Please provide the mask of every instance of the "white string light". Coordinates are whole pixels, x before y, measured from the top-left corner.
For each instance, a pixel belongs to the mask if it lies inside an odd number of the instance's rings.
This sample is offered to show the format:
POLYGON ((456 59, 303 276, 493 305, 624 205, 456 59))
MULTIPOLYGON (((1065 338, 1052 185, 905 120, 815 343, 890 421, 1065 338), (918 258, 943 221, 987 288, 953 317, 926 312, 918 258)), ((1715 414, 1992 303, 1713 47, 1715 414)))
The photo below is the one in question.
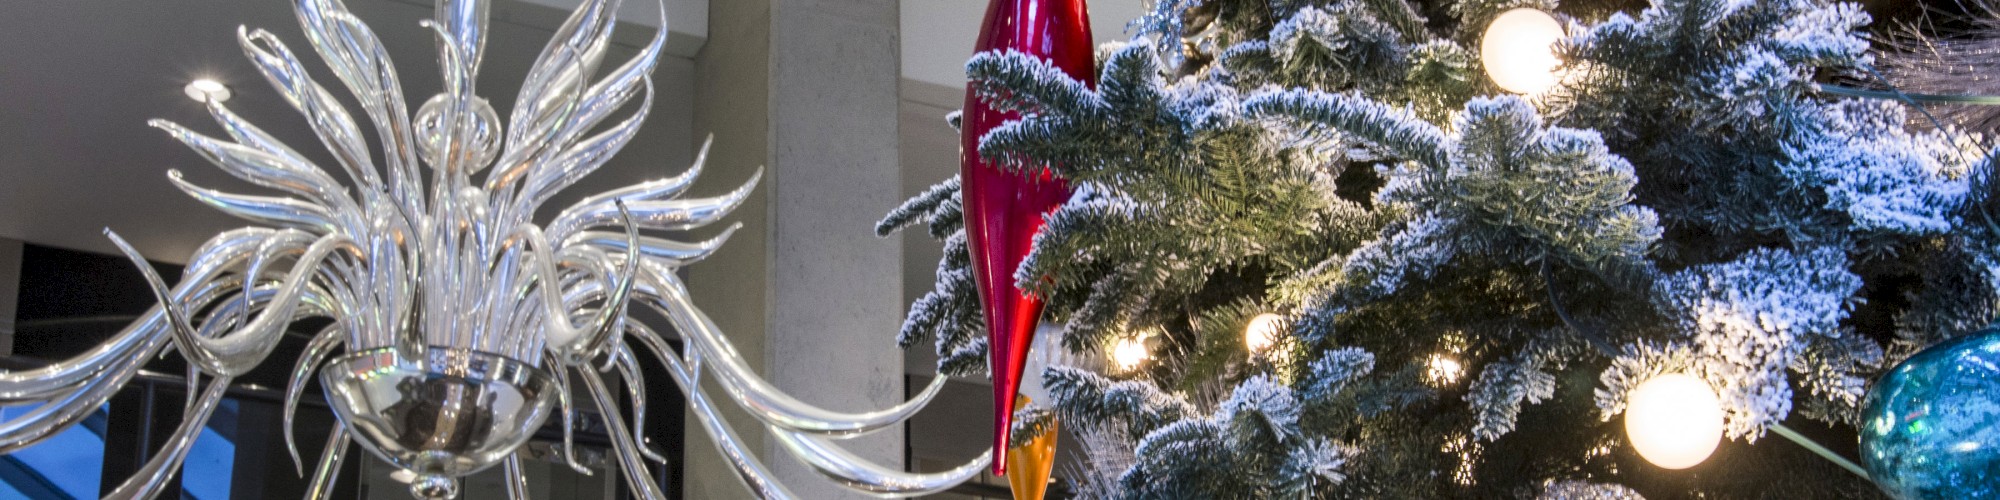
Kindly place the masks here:
POLYGON ((1277 343, 1285 327, 1285 319, 1277 314, 1265 313, 1256 316, 1249 321, 1244 332, 1244 341, 1247 351, 1253 355, 1263 355, 1277 343))
POLYGON ((1440 353, 1431 355, 1427 362, 1427 378, 1434 386, 1443 386, 1456 383, 1463 373, 1463 367, 1458 361, 1444 354, 1440 353))
POLYGON ((1146 346, 1143 338, 1135 336, 1120 339, 1114 346, 1112 353, 1112 362, 1122 371, 1135 371, 1150 359, 1150 353, 1146 346))
POLYGON ((1523 94, 1538 94, 1555 85, 1559 79, 1555 72, 1561 61, 1553 53, 1553 45, 1565 36, 1564 29, 1556 19, 1546 12, 1527 8, 1516 8, 1502 13, 1494 18, 1482 36, 1481 45, 1481 59, 1486 72, 1495 84, 1508 91, 1523 94))
POLYGON ((1624 419, 1628 438, 1641 456, 1655 465, 1667 469, 1684 469, 1701 463, 1716 449, 1723 433, 1723 412, 1718 398, 1709 383, 1689 375, 1676 373, 1657 376, 1643 383, 1629 393, 1624 419))

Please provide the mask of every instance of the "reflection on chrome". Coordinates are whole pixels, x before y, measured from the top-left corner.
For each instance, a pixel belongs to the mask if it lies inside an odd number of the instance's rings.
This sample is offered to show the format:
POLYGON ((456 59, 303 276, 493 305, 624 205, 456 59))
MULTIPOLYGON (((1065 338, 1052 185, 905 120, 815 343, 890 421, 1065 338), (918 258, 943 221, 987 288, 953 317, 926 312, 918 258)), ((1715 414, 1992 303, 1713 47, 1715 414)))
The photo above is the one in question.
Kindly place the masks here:
POLYGON ((477 0, 440 0, 425 27, 435 34, 444 89, 410 113, 394 66, 374 33, 338 0, 296 0, 295 10, 310 46, 357 102, 381 149, 370 150, 360 122, 270 31, 238 29, 244 53, 332 154, 349 185, 212 99, 204 104, 227 137, 205 135, 171 122, 151 122, 225 171, 282 195, 247 195, 202 188, 169 171, 171 183, 214 208, 260 225, 217 234, 193 255, 181 282, 169 288, 125 241, 106 233, 141 268, 160 303, 104 344, 73 358, 32 370, 0 371, 0 406, 20 408, 0 421, 0 454, 34 446, 83 420, 132 379, 146 361, 171 350, 190 361, 191 409, 163 449, 106 498, 153 498, 177 470, 232 379, 264 364, 286 328, 309 317, 335 321, 311 339, 291 370, 283 427, 295 462, 301 459, 291 431, 296 403, 316 370, 339 420, 310 475, 309 498, 329 492, 351 443, 412 474, 411 494, 424 499, 453 498, 464 475, 501 464, 512 497, 527 491, 517 451, 533 432, 556 417, 568 441, 575 405, 592 404, 600 411, 612 437, 614 457, 631 489, 644 499, 662 497, 645 461, 665 461, 643 446, 645 382, 632 349, 644 348, 662 362, 722 456, 759 498, 792 498, 741 440, 699 384, 702 373, 714 374, 725 400, 752 413, 790 454, 839 485, 888 498, 937 492, 975 477, 990 460, 990 452, 943 473, 907 473, 874 464, 839 447, 837 441, 903 423, 939 394, 941 377, 908 403, 873 412, 847 413, 818 408, 784 393, 749 369, 731 343, 691 301, 675 270, 716 252, 735 228, 692 244, 645 233, 689 230, 719 221, 746 198, 759 175, 722 197, 679 199, 700 173, 708 145, 684 174, 589 196, 540 226, 531 218, 545 201, 604 164, 634 137, 654 98, 650 77, 667 35, 664 4, 658 32, 634 58, 600 72, 619 0, 586 0, 570 15, 533 64, 505 123, 473 89, 488 26, 488 4, 477 0), (687 342, 682 350, 625 313, 635 303, 668 317, 687 342), (629 426, 606 377, 615 377, 633 398, 629 426), (590 402, 570 401, 572 383, 582 383, 590 402), (613 124, 605 120, 628 106, 630 115, 613 124))

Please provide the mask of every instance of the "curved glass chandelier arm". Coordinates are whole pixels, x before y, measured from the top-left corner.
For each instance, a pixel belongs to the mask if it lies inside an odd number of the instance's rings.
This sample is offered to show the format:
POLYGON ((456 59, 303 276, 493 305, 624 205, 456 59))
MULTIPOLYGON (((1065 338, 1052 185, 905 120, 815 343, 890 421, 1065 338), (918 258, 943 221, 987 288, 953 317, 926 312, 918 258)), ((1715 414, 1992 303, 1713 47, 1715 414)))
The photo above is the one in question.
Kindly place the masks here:
POLYGON ((378 199, 370 203, 368 218, 369 232, 357 240, 365 246, 370 259, 358 264, 354 279, 348 280, 347 285, 354 288, 356 314, 350 320, 347 344, 357 350, 395 345, 398 336, 409 333, 400 323, 409 319, 415 311, 415 294, 418 288, 415 274, 416 244, 417 235, 398 207, 388 201, 378 199))
MULTIPOLYGON (((606 351, 608 355, 604 356, 595 369, 598 373, 609 374, 618 368, 617 364, 618 360, 614 353, 623 348, 621 343, 615 336, 608 343, 606 351)), ((627 387, 628 393, 632 390, 627 387)), ((621 322, 625 319, 621 317, 621 322)), ((619 376, 623 377, 622 372, 619 376)))
MULTIPOLYGON (((922 474, 897 471, 873 463, 833 444, 828 437, 810 435, 767 422, 767 427, 789 453, 821 474, 848 488, 884 497, 918 496, 945 490, 978 476, 990 464, 992 455, 990 450, 967 463, 945 472, 922 474)), ((653 350, 688 396, 691 404, 716 438, 722 448, 721 435, 735 436, 716 415, 687 368, 658 334, 635 322, 628 325, 629 338, 635 338, 653 350)), ((770 476, 752 461, 744 462, 728 457, 738 463, 739 474, 755 489, 753 478, 770 476)), ((920 397, 911 401, 919 409, 940 389, 946 379, 940 375, 920 397)), ((699 310, 681 300, 681 304, 696 320, 707 321, 699 310)), ((698 359, 705 351, 697 340, 688 350, 689 356, 698 359)), ((647 278, 655 284, 660 273, 648 266, 647 278)), ((666 282, 662 290, 677 291, 678 282, 666 282)))
POLYGON ((469 75, 476 75, 482 56, 485 42, 489 8, 487 2, 472 0, 442 0, 436 3, 434 16, 451 36, 439 43, 453 45, 456 52, 461 53, 467 68, 464 72, 469 75))
POLYGON ((193 442, 221 402, 231 380, 230 376, 220 376, 213 379, 204 390, 192 413, 188 414, 158 454, 154 455, 141 469, 103 498, 109 499, 147 499, 155 497, 168 478, 175 474, 191 449, 193 442))
MULTIPOLYGON (((375 34, 349 12, 339 0, 297 0, 293 9, 311 45, 348 89, 374 124, 378 138, 382 141, 388 181, 387 192, 402 211, 411 214, 425 213, 418 182, 411 124, 395 67, 375 34)), ((373 168, 347 172, 367 198, 378 198, 374 193, 383 191, 383 183, 373 168)), ((479 21, 483 27, 485 10, 478 10, 479 21)), ((316 123, 322 122, 312 113, 306 113, 316 123)))
MULTIPOLYGON (((533 92, 526 89, 573 88, 559 96, 542 93, 541 99, 554 99, 565 107, 574 107, 575 111, 553 116, 545 113, 527 115, 542 118, 546 121, 534 122, 535 128, 548 128, 547 142, 555 147, 542 153, 547 154, 574 141, 574 131, 583 115, 590 77, 596 73, 605 53, 621 2, 617 0, 585 1, 566 21, 546 46, 523 86, 521 99, 525 101, 533 92)), ((545 169, 550 165, 540 164, 534 169, 545 169)), ((534 136, 542 136, 541 130, 536 130, 534 136)))
MULTIPOLYGON (((366 198, 382 191, 382 186, 357 123, 342 104, 322 86, 313 80, 289 48, 268 31, 238 28, 239 46, 257 69, 292 107, 300 112, 321 142, 340 164, 347 175, 357 183, 366 198)), ((316 37, 329 26, 308 24, 303 27, 313 45, 340 77, 347 82, 344 57, 324 57, 331 48, 345 45, 340 43, 324 43, 316 37)), ((377 95, 353 92, 365 106, 376 105, 377 95)), ((303 23, 309 6, 302 3, 297 10, 303 23)), ((373 41, 364 25, 358 32, 373 41)), ((352 17, 335 15, 323 19, 338 22, 337 17, 352 17)), ((356 21, 345 25, 343 29, 361 25, 356 21)), ((393 72, 387 78, 394 79, 393 72)))
MULTIPOLYGON (((587 83, 585 79, 577 78, 560 82, 564 87, 546 89, 548 102, 543 104, 546 108, 536 112, 542 116, 530 124, 521 123, 521 102, 517 101, 515 112, 510 118, 504 148, 492 171, 487 173, 483 185, 494 201, 494 220, 499 223, 525 223, 532 215, 533 210, 515 206, 516 196, 523 189, 519 186, 533 168, 557 154, 553 138, 560 130, 553 125, 576 113, 581 103, 572 96, 582 90, 587 83), (533 136, 521 134, 523 125, 539 127, 533 136)), ((566 63, 579 66, 585 61, 571 60, 566 63)), ((524 99, 529 95, 525 89, 520 97, 524 99)))
POLYGON ((883 497, 910 497, 940 492, 979 476, 992 462, 992 453, 990 449, 967 463, 943 472, 933 473, 908 473, 881 466, 845 450, 834 444, 826 437, 808 435, 774 426, 767 426, 773 437, 792 455, 822 475, 846 487, 883 497))
MULTIPOLYGON (((962 465, 940 473, 908 473, 881 466, 834 445, 829 438, 802 433, 767 424, 768 428, 789 453, 823 475, 848 488, 884 497, 902 497, 923 495, 945 490, 979 476, 991 462, 991 450, 962 465)), ((662 359, 672 377, 689 397, 690 404, 708 425, 714 412, 706 397, 694 383, 693 375, 658 334, 637 323, 628 325, 629 338, 635 338, 653 350, 656 356, 662 359)), ((738 462, 739 474, 748 482, 759 476, 768 478, 769 474, 753 461, 738 462)), ((709 434, 718 436, 718 447, 723 447, 720 436, 726 434, 734 439, 734 431, 728 431, 726 422, 715 417, 709 434)), ((702 351, 690 349, 690 356, 702 351)))
MULTIPOLYGON (((600 352, 624 316, 632 287, 638 276, 637 226, 629 224, 630 215, 626 212, 628 245, 623 271, 616 289, 605 299, 608 306, 600 309, 596 318, 585 328, 577 328, 568 321, 568 314, 562 310, 564 304, 561 287, 555 268, 558 261, 545 236, 533 224, 523 224, 516 230, 528 243, 528 247, 532 252, 532 262, 540 287, 547 341, 544 347, 566 365, 584 364, 595 352, 600 352)), ((624 212, 623 204, 619 203, 620 211, 624 212)))
MULTIPOLYGON (((628 142, 651 107, 652 93, 650 77, 668 35, 665 5, 662 1, 659 6, 660 26, 651 42, 632 58, 598 82, 581 91, 574 112, 560 120, 550 122, 561 124, 551 130, 547 143, 552 146, 540 152, 538 165, 527 172, 526 183, 516 194, 515 202, 525 216, 552 195, 599 167, 628 142), (578 145, 578 139, 626 102, 640 89, 643 82, 646 100, 632 118, 578 145)), ((611 31, 608 23, 592 42, 599 52, 583 59, 588 70, 575 78, 579 82, 585 81, 601 56, 602 44, 611 31)))
POLYGON ((586 81, 589 75, 594 73, 603 55, 619 4, 617 0, 585 0, 561 25, 538 56, 525 79, 509 120, 514 128, 508 142, 544 136, 544 128, 554 128, 569 120, 567 114, 557 115, 552 108, 574 106, 564 101, 578 101, 581 97, 578 93, 585 87, 577 86, 572 91, 557 91, 563 87, 570 87, 575 82, 586 81))
MULTIPOLYGON (((35 369, 16 371, 0 371, 0 404, 46 401, 74 391, 97 376, 113 369, 116 363, 133 358, 147 358, 159 353, 167 337, 163 335, 168 327, 162 308, 156 305, 106 342, 78 356, 35 369)), ((233 231, 214 238, 203 248, 214 252, 203 253, 188 266, 184 274, 188 277, 173 295, 183 304, 204 304, 239 289, 240 283, 236 277, 216 277, 222 268, 242 259, 246 253, 241 247, 243 231, 233 231), (238 242, 217 245, 218 241, 238 242)))
POLYGON ((605 422, 615 454, 620 462, 622 472, 628 484, 640 498, 651 500, 664 499, 664 495, 653 481, 642 458, 634 449, 638 444, 620 415, 616 403, 616 396, 611 393, 598 373, 584 366, 577 370, 583 380, 599 410, 600 416, 605 422))
MULTIPOLYGON (((570 148, 586 133, 631 99, 639 91, 642 81, 650 88, 650 77, 669 34, 665 2, 658 2, 659 24, 651 41, 640 52, 597 82, 584 89, 580 95, 577 111, 565 120, 551 139, 551 144, 567 148, 572 152, 593 149, 581 146, 570 148)), ((529 185, 544 184, 556 178, 576 178, 568 174, 577 167, 562 161, 544 162, 543 168, 529 175, 529 185)), ((600 52, 611 31, 608 24, 595 42, 600 52)), ((580 76, 586 78, 595 70, 597 62, 602 56, 601 52, 588 58, 590 71, 580 76)), ((522 206, 535 207, 543 200, 537 200, 522 206)), ((535 189, 525 189, 523 195, 534 193, 535 189)), ((612 10, 618 10, 614 3, 612 10)))
MULTIPOLYGON (((697 374, 689 369, 662 337, 637 322, 628 322, 629 338, 636 339, 654 353, 686 396, 690 408, 724 459, 730 463, 738 478, 756 498, 767 500, 788 500, 797 498, 752 454, 744 448, 742 440, 699 388, 697 374)), ((701 358, 698 350, 689 349, 690 363, 699 364, 701 358)))
POLYGON ((168 178, 171 183, 194 199, 228 214, 253 222, 282 227, 304 229, 323 234, 338 231, 339 227, 324 207, 294 198, 234 194, 201 187, 185 181, 181 172, 177 170, 168 170, 168 178))
MULTIPOLYGON (((574 113, 562 120, 547 143, 563 150, 559 156, 547 157, 555 148, 542 151, 543 161, 528 173, 526 185, 517 194, 516 202, 525 212, 531 212, 549 197, 599 167, 629 141, 650 108, 653 95, 650 77, 669 34, 665 2, 659 2, 659 27, 650 43, 639 53, 601 80, 582 91, 574 113), (627 102, 640 90, 642 82, 646 97, 645 102, 633 117, 603 133, 577 144, 577 139, 627 102)), ((599 51, 611 31, 608 24, 593 42, 599 51)), ((587 68, 594 69, 600 53, 587 58, 587 68)), ((589 76, 587 72, 578 76, 578 82, 589 76)))
POLYGON ((157 119, 148 121, 148 125, 161 129, 231 175, 258 185, 302 196, 318 204, 335 217, 341 231, 347 234, 359 234, 365 227, 359 218, 359 208, 348 195, 345 188, 324 172, 309 163, 296 163, 287 158, 236 143, 223 141, 191 131, 173 122, 157 119))
POLYGON ((319 364, 345 341, 340 336, 341 331, 337 325, 330 325, 314 336, 303 350, 299 360, 294 366, 287 387, 283 410, 282 430, 287 448, 295 465, 295 469, 302 468, 301 458, 294 437, 294 419, 299 401, 319 364))
MULTIPOLYGON (((618 372, 628 390, 628 396, 632 401, 633 423, 631 428, 638 433, 643 433, 646 428, 646 382, 640 371, 637 359, 628 345, 621 342, 612 352, 618 372)), ((663 465, 669 465, 668 459, 654 451, 651 446, 646 446, 644 440, 636 442, 639 453, 647 458, 663 465)))
POLYGON ((75 390, 96 376, 110 370, 115 363, 123 359, 149 357, 158 350, 166 328, 161 310, 156 306, 106 342, 81 355, 36 369, 0 372, 0 404, 7 405, 45 401, 75 390))
POLYGON ((725 394, 764 423, 795 431, 825 435, 858 435, 889 427, 905 421, 932 401, 943 387, 942 376, 914 398, 891 408, 867 413, 848 413, 831 411, 800 401, 772 385, 747 367, 741 356, 713 323, 689 299, 684 286, 671 271, 650 264, 642 267, 641 280, 646 282, 654 294, 637 297, 641 302, 661 312, 688 338, 692 347, 701 350, 722 382, 725 394))
POLYGON ((133 377, 145 363, 166 346, 170 337, 162 335, 163 325, 145 337, 145 341, 128 357, 116 358, 108 369, 87 379, 79 386, 51 400, 20 416, 0 424, 0 454, 9 453, 40 442, 79 422, 91 412, 101 406, 133 377))
POLYGON ((344 426, 335 425, 329 435, 316 466, 305 497, 309 500, 323 500, 329 497, 344 462, 350 443, 344 426))
POLYGON ((430 20, 423 20, 418 24, 433 31, 438 40, 440 68, 443 74, 444 90, 437 98, 444 98, 442 107, 434 108, 428 103, 418 111, 418 123, 426 123, 431 113, 437 113, 437 130, 420 129, 419 154, 428 161, 435 174, 433 201, 458 194, 459 188, 468 185, 467 176, 478 167, 475 163, 483 163, 481 147, 474 139, 481 128, 489 129, 498 123, 481 123, 481 118, 490 118, 475 112, 475 105, 482 104, 473 94, 473 76, 462 47, 454 41, 455 35, 443 24, 430 20))
MULTIPOLYGON (((758 168, 746 183, 729 193, 717 197, 633 202, 626 204, 637 223, 645 229, 675 231, 697 228, 714 222, 729 214, 746 199, 761 178, 762 168, 758 168)), ((559 214, 549 225, 548 235, 554 241, 562 241, 579 231, 615 225, 620 222, 618 208, 612 207, 585 205, 559 214)))
POLYGON ((520 359, 538 362, 534 351, 524 351, 521 342, 526 335, 509 335, 511 322, 521 319, 518 314, 520 298, 525 295, 518 284, 523 278, 522 266, 524 257, 520 239, 501 237, 490 252, 491 260, 484 272, 491 276, 484 291, 475 291, 479 302, 472 313, 480 323, 473 343, 481 349, 520 359))
MULTIPOLYGON (((299 318, 295 316, 308 284, 321 263, 336 250, 348 251, 358 259, 366 259, 361 249, 353 244, 352 240, 340 235, 326 235, 310 245, 288 273, 269 305, 254 319, 231 333, 211 338, 199 336, 179 307, 165 307, 177 349, 191 362, 200 366, 204 371, 219 376, 236 376, 251 370, 266 357, 282 335, 284 326, 299 318)), ((106 230, 107 236, 139 267, 158 300, 165 304, 173 304, 172 295, 158 275, 137 251, 111 231, 106 230)))
POLYGON ((563 433, 563 456, 566 464, 573 470, 586 476, 593 475, 592 471, 577 461, 574 445, 574 417, 572 395, 573 391, 568 372, 560 363, 546 362, 541 366, 550 373, 556 381, 558 389, 557 396, 561 414, 561 426, 563 433))
MULTIPOLYGON (((212 118, 239 144, 279 157, 287 163, 301 165, 313 165, 308 159, 262 130, 233 113, 220 100, 210 99, 204 103, 212 118)), ((314 170, 320 170, 315 165, 314 170)))
MULTIPOLYGON (((170 331, 174 334, 176 348, 189 358, 190 362, 198 366, 214 362, 207 359, 197 359, 203 352, 193 352, 189 350, 191 346, 198 346, 199 337, 186 316, 172 299, 172 295, 163 280, 142 255, 114 232, 107 228, 103 232, 125 256, 132 261, 142 274, 167 318, 170 331)), ((245 287, 250 286, 251 282, 245 281, 245 287)))
MULTIPOLYGON (((298 204, 280 203, 286 206, 265 210, 286 216, 284 210, 293 210, 303 215, 308 207, 318 208, 325 222, 318 226, 312 226, 321 234, 344 231, 351 236, 366 228, 360 213, 343 188, 314 163, 257 127, 231 112, 219 100, 207 100, 206 106, 212 118, 241 146, 273 156, 272 165, 292 168, 298 171, 294 176, 316 183, 315 189, 321 191, 330 186, 335 192, 314 195, 315 200, 325 196, 335 196, 330 200, 317 204, 302 202, 298 204)), ((170 171, 170 176, 183 190, 212 205, 233 213, 240 211, 217 203, 224 200, 207 200, 179 178, 177 172, 170 171)), ((361 189, 362 202, 374 204, 380 196, 373 190, 361 189)), ((343 167, 349 167, 348 176, 356 175, 346 157, 341 157, 343 167)), ((246 208, 258 205, 237 202, 246 208)), ((365 171, 372 173, 372 168, 365 171)))
MULTIPOLYGON (((247 265, 243 274, 246 280, 244 287, 254 289, 266 278, 266 268, 285 258, 299 254, 316 239, 313 235, 294 229, 286 229, 273 234, 261 243, 247 265)), ((239 296, 244 314, 249 314, 251 307, 250 294, 246 293, 239 296)), ((127 252, 127 256, 135 259, 135 265, 140 259, 135 252, 127 252)), ((168 313, 170 318, 178 312, 170 309, 168 313)), ((281 277, 276 281, 283 282, 281 277)), ((121 243, 121 250, 125 248, 121 243)))
POLYGON ((548 168, 546 163, 566 145, 557 140, 563 129, 580 110, 589 75, 594 73, 607 41, 617 3, 604 0, 587 0, 574 11, 546 45, 524 81, 508 119, 503 152, 485 182, 485 189, 506 204, 497 212, 503 221, 523 221, 533 212, 532 208, 511 207, 521 189, 518 185, 536 169, 548 168))
MULTIPOLYGON (((664 238, 641 236, 639 248, 641 255, 649 260, 658 261, 673 267, 681 267, 705 259, 719 249, 743 225, 735 222, 714 237, 697 243, 686 243, 664 238)), ((570 237, 563 242, 564 248, 591 247, 607 251, 623 252, 630 246, 622 234, 594 231, 584 231, 570 237)))
POLYGON ((557 165, 556 169, 533 172, 524 186, 516 202, 518 206, 531 210, 539 206, 560 191, 596 170, 630 142, 648 115, 653 104, 654 92, 649 75, 644 80, 644 98, 640 106, 629 117, 601 133, 575 144, 554 157, 546 164, 557 165))
MULTIPOLYGON (((189 364, 185 369, 185 379, 190 387, 198 385, 200 380, 200 373, 199 368, 189 364)), ((192 414, 197 400, 196 392, 189 391, 184 403, 183 414, 192 414)))
POLYGON ((671 178, 649 181, 588 196, 566 208, 562 212, 579 212, 611 207, 615 201, 622 200, 627 202, 658 201, 672 198, 680 194, 692 185, 703 169, 714 137, 711 133, 705 140, 689 169, 671 178))

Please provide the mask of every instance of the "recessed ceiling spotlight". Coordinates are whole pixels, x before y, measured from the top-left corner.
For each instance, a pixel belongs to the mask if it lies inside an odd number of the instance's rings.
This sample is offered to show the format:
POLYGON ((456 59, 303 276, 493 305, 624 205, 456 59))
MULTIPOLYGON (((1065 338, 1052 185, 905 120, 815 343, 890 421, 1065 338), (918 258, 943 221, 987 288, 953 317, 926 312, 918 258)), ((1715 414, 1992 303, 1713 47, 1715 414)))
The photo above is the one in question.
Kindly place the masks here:
POLYGON ((231 96, 231 92, 228 86, 216 80, 203 78, 192 81, 184 87, 185 94, 190 98, 198 102, 207 102, 211 100, 218 102, 226 102, 231 96))

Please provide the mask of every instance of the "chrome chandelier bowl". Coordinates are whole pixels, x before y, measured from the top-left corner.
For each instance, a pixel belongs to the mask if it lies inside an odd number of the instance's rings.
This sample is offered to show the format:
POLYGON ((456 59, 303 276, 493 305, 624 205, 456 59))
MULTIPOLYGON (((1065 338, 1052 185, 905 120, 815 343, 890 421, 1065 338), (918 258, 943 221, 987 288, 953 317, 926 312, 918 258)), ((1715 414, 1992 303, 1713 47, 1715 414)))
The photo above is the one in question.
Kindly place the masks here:
POLYGON ((388 463, 417 474, 411 492, 422 498, 449 498, 455 496, 457 479, 499 464, 540 429, 555 406, 558 387, 549 373, 514 359, 480 352, 430 346, 419 359, 405 358, 394 348, 379 348, 332 359, 320 373, 328 401, 340 422, 364 448, 388 463))
POLYGON ((488 25, 488 4, 479 0, 437 0, 434 20, 422 24, 435 35, 444 88, 411 113, 395 68, 373 31, 338 0, 293 0, 298 19, 314 51, 359 105, 362 121, 308 73, 298 56, 272 33, 244 28, 236 34, 244 53, 330 152, 346 182, 213 100, 206 108, 226 137, 209 136, 168 121, 151 122, 229 174, 280 193, 276 196, 231 193, 195 186, 169 170, 169 181, 198 200, 256 225, 214 235, 190 258, 180 283, 169 288, 136 251, 108 230, 106 235, 136 262, 160 303, 105 343, 81 355, 32 370, 0 370, 0 406, 32 408, 0 423, 0 455, 35 445, 78 423, 129 382, 146 362, 172 350, 188 360, 189 410, 161 450, 105 498, 153 498, 169 483, 234 378, 264 364, 286 329, 306 319, 331 319, 291 365, 283 425, 287 445, 305 475, 292 430, 296 406, 316 370, 339 419, 311 473, 307 497, 322 498, 330 489, 352 442, 418 477, 411 492, 423 500, 455 497, 458 477, 500 464, 512 499, 527 497, 519 447, 546 422, 561 426, 569 466, 582 470, 569 446, 575 422, 574 380, 602 419, 625 483, 639 499, 664 497, 645 461, 665 461, 641 445, 647 384, 634 349, 648 349, 687 397, 689 409, 747 489, 758 498, 795 498, 747 447, 699 383, 707 373, 725 401, 747 411, 789 455, 840 486, 887 498, 938 492, 977 476, 991 460, 990 451, 946 472, 910 473, 849 453, 838 442, 904 423, 940 393, 943 376, 905 403, 870 413, 836 412, 801 402, 760 377, 692 300, 676 272, 719 250, 735 227, 705 241, 683 242, 664 235, 718 222, 746 198, 759 176, 721 197, 680 198, 702 170, 707 145, 680 175, 592 195, 539 222, 534 216, 551 197, 596 170, 632 140, 652 105, 651 73, 667 36, 664 4, 655 36, 635 57, 614 67, 602 65, 620 0, 583 0, 536 58, 505 120, 475 88, 488 25), (626 312, 636 305, 666 317, 684 348, 626 312), (632 403, 623 408, 607 380, 620 381, 632 403))

